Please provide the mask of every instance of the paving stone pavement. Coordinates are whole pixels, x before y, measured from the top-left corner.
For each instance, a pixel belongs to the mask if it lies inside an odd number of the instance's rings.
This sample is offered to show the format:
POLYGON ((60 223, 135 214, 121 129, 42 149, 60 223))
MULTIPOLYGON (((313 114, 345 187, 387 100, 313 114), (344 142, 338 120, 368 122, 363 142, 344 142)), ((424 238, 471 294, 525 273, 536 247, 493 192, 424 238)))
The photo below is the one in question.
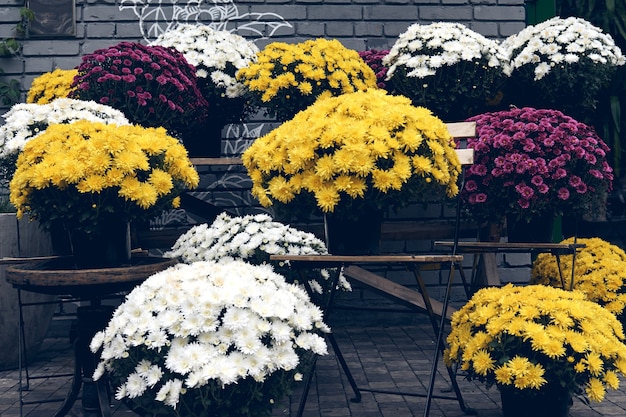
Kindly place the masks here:
MULTIPOLYGON (((428 382, 435 345, 434 335, 426 317, 416 319, 407 324, 400 324, 387 327, 379 325, 356 325, 334 326, 335 337, 359 387, 371 389, 396 390, 412 393, 424 393, 428 382)), ((319 358, 303 417, 408 417, 424 415, 425 399, 417 396, 384 394, 363 392, 361 402, 351 402, 354 395, 330 347, 329 355, 319 358)), ((45 339, 43 347, 29 368, 30 376, 70 373, 74 364, 69 339, 56 334, 45 339)), ((496 389, 487 390, 483 385, 463 380, 462 376, 456 376, 466 404, 477 412, 479 417, 502 417, 499 395, 496 389)), ((570 413, 570 417, 626 416, 626 381, 622 381, 622 389, 609 392, 604 402, 588 405, 576 398, 570 413)), ((19 370, 0 371, 0 417, 20 417, 18 384, 19 380, 19 370)), ((70 388, 70 376, 32 380, 24 401, 63 398, 70 388)), ((460 417, 465 415, 456 400, 434 399, 430 411, 430 417, 460 417)), ((53 417, 61 402, 50 402, 39 404, 24 404, 22 411, 22 417, 53 417)), ((275 407, 272 417, 296 416, 302 392, 298 391, 275 407)), ((435 395, 448 395, 449 381, 445 368, 440 365, 435 388, 435 395)), ((117 402, 111 405, 112 416, 119 417, 136 415, 117 402)), ((68 415, 74 417, 93 417, 99 414, 84 412, 78 399, 68 415)))

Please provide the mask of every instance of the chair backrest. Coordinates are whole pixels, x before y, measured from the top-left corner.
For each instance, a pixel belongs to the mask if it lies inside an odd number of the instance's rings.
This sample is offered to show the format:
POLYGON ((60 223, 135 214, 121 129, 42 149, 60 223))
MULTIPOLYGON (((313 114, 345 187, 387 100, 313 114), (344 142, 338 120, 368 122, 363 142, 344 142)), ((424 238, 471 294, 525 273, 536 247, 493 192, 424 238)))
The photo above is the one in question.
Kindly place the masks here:
MULTIPOLYGON (((476 122, 456 122, 454 123, 446 123, 449 132, 455 140, 460 140, 475 137, 476 131, 476 122)), ((462 166, 472 165, 474 161, 474 150, 470 148, 458 148, 456 151, 462 166)))
MULTIPOLYGON (((457 141, 475 136, 476 132, 476 122, 458 122, 456 123, 448 123, 446 124, 451 135, 457 141)), ((454 233, 452 249, 452 253, 456 255, 460 236, 461 208, 460 193, 457 197, 456 210, 454 229, 454 233)), ((463 167, 464 167, 474 164, 474 150, 470 148, 458 148, 456 152, 463 167)), ((461 177, 461 185, 459 186, 459 190, 463 189, 464 181, 464 171, 461 177)))

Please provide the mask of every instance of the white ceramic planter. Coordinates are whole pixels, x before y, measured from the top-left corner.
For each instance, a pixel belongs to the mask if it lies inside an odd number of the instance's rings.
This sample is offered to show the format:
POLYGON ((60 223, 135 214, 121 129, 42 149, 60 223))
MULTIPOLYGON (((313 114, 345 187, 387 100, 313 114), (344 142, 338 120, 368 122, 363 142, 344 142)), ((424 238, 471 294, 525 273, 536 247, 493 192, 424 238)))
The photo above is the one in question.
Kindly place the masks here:
MULTIPOLYGON (((17 220, 15 214, 7 213, 0 213, 0 257, 18 257, 43 256, 52 254, 52 247, 50 235, 42 230, 36 222, 31 222, 26 219, 17 220)), ((11 284, 7 282, 5 272, 9 265, 0 265, 0 370, 13 369, 18 368, 18 331, 19 307, 17 290, 13 288, 11 284)), ((39 349, 49 327, 54 313, 54 303, 45 305, 29 306, 23 308, 27 352, 31 360, 39 349)), ((45 295, 22 291, 22 302, 26 303, 56 300, 56 296, 45 295)))

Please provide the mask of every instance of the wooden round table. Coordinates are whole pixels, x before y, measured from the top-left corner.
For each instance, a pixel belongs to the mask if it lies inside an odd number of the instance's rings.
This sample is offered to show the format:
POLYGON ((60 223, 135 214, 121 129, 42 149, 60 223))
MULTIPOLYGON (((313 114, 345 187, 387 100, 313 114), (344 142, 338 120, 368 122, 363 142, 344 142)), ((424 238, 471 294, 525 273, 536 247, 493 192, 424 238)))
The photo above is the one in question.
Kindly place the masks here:
POLYGON ((178 259, 143 256, 132 258, 130 265, 118 267, 86 269, 73 268, 72 257, 64 257, 38 262, 20 264, 8 267, 6 271, 6 280, 16 288, 22 290, 47 294, 62 295, 70 295, 83 298, 98 297, 104 295, 129 290, 153 274, 178 263, 178 259))
MULTIPOLYGON (((85 392, 87 388, 97 393, 97 403, 93 405, 99 409, 103 417, 110 416, 108 389, 101 378, 96 384, 91 380, 98 358, 88 350, 90 342, 97 331, 105 328, 113 312, 113 307, 101 305, 101 299, 112 294, 128 292, 152 275, 178 263, 178 259, 150 257, 140 257, 132 258, 130 264, 125 266, 108 268, 83 269, 73 268, 72 258, 68 257, 11 266, 6 271, 6 280, 18 290, 20 331, 18 345, 21 351, 24 338, 24 332, 20 291, 25 291, 63 296, 68 295, 78 300, 89 301, 88 305, 77 307, 77 334, 74 343, 75 358, 73 378, 70 391, 54 417, 65 416, 71 409, 78 396, 83 382, 87 382, 83 391, 83 407, 85 407, 85 392)), ((22 407, 22 369, 28 365, 26 360, 23 364, 21 354, 19 363, 20 377, 20 407, 22 407)), ((26 373, 28 387, 28 372, 26 373)))

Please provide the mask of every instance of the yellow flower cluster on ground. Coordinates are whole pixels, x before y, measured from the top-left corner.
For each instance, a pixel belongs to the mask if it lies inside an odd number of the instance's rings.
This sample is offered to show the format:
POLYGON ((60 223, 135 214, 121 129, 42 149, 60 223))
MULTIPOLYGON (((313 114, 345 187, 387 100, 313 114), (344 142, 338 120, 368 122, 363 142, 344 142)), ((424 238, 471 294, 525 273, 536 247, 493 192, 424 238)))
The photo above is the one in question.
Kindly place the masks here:
POLYGON ((86 227, 95 224, 101 215, 116 215, 129 221, 139 216, 148 216, 152 209, 161 210, 178 204, 178 195, 182 190, 197 187, 200 178, 187 156, 186 150, 177 139, 168 136, 164 128, 145 128, 135 125, 119 126, 81 120, 70 124, 51 125, 44 132, 27 143, 18 158, 16 171, 10 184, 10 200, 17 207, 19 217, 27 213, 45 223, 60 216, 66 221, 84 223, 86 227))
POLYGON ((558 383, 572 393, 584 393, 592 401, 603 401, 607 388, 615 389, 619 388, 619 375, 626 374, 626 348, 622 326, 613 314, 597 304, 585 299, 583 294, 541 285, 515 286, 509 284, 504 287, 493 287, 480 290, 459 310, 452 316, 452 328, 447 340, 449 345, 445 353, 446 364, 459 363, 462 370, 467 372, 467 378, 486 382, 487 386, 512 387, 521 390, 540 390, 546 385, 558 383))
POLYGON ((352 201, 370 201, 382 207, 399 206, 414 199, 437 193, 453 196, 458 192, 457 181, 461 166, 454 149, 455 145, 444 123, 425 108, 415 108, 407 97, 387 95, 383 90, 368 90, 320 100, 268 134, 256 140, 243 155, 243 162, 253 182, 252 193, 266 208, 275 204, 289 204, 300 198, 312 198, 311 203, 325 213, 333 212, 352 201))
POLYGON ((78 73, 77 69, 66 70, 60 69, 55 69, 54 71, 45 73, 34 79, 27 95, 26 103, 47 104, 58 98, 66 98, 71 90, 71 85, 74 78, 78 73))
MULTIPOLYGON (((581 292, 590 300, 598 303, 616 315, 621 315, 626 305, 626 294, 624 290, 626 286, 626 252, 618 246, 599 238, 579 238, 575 241, 586 246, 577 251, 574 268, 574 282, 573 289, 581 292)), ((558 263, 555 256, 548 253, 539 254, 533 265, 531 276, 531 283, 536 284, 550 285, 559 288, 570 289, 572 276, 572 255, 561 256, 560 266, 565 282, 561 282, 558 263)), ((574 238, 568 238, 561 243, 574 244, 574 238)))
POLYGON ((312 104, 318 97, 334 96, 377 87, 375 73, 359 55, 357 51, 345 47, 336 39, 329 40, 320 38, 295 44, 275 42, 269 44, 257 54, 257 61, 238 71, 237 78, 246 85, 258 105, 267 109, 269 114, 281 120, 288 120, 296 113, 312 104))

